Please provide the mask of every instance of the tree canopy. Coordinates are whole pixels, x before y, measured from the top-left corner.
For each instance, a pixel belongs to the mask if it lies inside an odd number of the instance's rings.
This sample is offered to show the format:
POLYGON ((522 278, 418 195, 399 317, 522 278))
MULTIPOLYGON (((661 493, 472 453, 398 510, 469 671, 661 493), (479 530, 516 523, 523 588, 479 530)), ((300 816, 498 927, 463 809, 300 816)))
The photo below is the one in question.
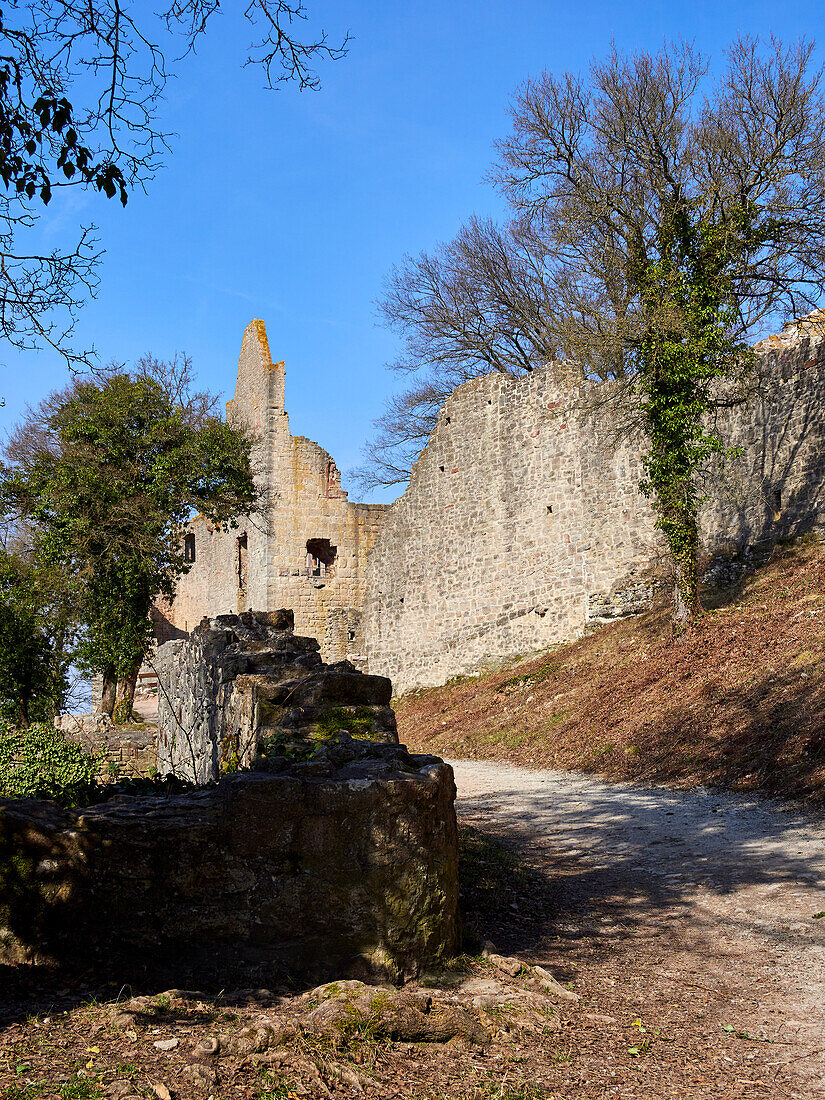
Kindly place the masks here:
POLYGON ((187 569, 181 539, 184 524, 196 510, 222 528, 253 508, 257 495, 250 466, 251 440, 210 413, 205 395, 190 395, 188 366, 179 362, 170 366, 147 358, 135 371, 113 370, 102 380, 76 380, 69 388, 46 399, 15 431, 8 447, 1 492, 6 511, 29 527, 33 554, 44 565, 55 570, 71 587, 83 628, 74 657, 88 672, 103 674, 105 707, 111 714, 115 681, 120 681, 125 711, 131 708, 135 676, 151 640, 150 606, 157 597, 173 598, 177 580, 187 569))
POLYGON ((66 703, 69 686, 68 671, 72 614, 63 586, 51 575, 47 577, 26 554, 16 552, 9 546, 0 549, 0 723, 3 719, 27 728, 32 721, 50 721, 66 703))
POLYGON ((825 102, 812 44, 744 39, 732 43, 722 68, 711 78, 709 60, 686 42, 625 56, 614 50, 583 74, 545 74, 524 84, 511 102, 512 134, 500 143, 491 176, 509 203, 511 220, 504 228, 472 219, 452 243, 405 261, 390 277, 383 314, 406 338, 397 369, 420 375, 414 386, 394 401, 378 428, 383 454, 375 448, 362 483, 395 481, 411 453, 413 436, 431 426, 437 397, 461 378, 492 369, 518 374, 559 358, 575 364, 581 379, 613 380, 615 393, 632 390, 648 442, 645 483, 676 564, 682 605, 696 606, 697 471, 722 445, 707 423, 709 410, 733 399, 737 381, 750 365, 749 343, 788 316, 798 316, 818 306, 825 292, 825 102))

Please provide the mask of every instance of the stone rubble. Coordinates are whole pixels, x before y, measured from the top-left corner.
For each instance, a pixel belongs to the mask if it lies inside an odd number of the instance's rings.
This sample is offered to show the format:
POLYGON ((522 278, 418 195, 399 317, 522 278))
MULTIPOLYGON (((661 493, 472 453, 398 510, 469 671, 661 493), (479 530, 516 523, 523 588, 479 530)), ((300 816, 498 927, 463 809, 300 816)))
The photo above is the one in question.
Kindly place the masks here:
POLYGON ((263 761, 268 770, 224 776, 218 784, 180 794, 118 797, 86 807, 66 809, 35 800, 0 800, 0 867, 6 868, 0 936, 0 962, 38 962, 116 974, 119 981, 142 981, 151 976, 219 988, 241 977, 260 981, 346 977, 399 980, 416 974, 457 949, 459 936, 455 788, 450 767, 434 757, 412 755, 399 745, 352 739, 325 743, 318 758, 263 761))
POLYGON ((292 610, 269 612, 251 611, 204 620, 188 638, 170 641, 158 649, 159 715, 158 767, 161 774, 171 773, 198 783, 215 781, 223 774, 253 765, 265 745, 285 747, 336 737, 341 730, 347 735, 398 745, 395 717, 390 706, 392 687, 388 678, 364 675, 345 660, 328 666, 322 663, 317 640, 294 635, 292 610))

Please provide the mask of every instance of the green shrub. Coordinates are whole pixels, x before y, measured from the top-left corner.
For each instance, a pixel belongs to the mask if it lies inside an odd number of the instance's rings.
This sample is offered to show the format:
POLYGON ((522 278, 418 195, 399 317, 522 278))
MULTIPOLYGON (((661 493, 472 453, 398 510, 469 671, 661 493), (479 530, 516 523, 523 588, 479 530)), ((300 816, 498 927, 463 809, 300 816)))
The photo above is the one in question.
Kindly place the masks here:
POLYGON ((15 798, 33 797, 51 799, 65 806, 74 805, 90 799, 95 791, 95 776, 100 766, 99 758, 89 755, 79 746, 67 741, 61 733, 45 722, 22 730, 6 724, 0 724, 0 796, 15 798))

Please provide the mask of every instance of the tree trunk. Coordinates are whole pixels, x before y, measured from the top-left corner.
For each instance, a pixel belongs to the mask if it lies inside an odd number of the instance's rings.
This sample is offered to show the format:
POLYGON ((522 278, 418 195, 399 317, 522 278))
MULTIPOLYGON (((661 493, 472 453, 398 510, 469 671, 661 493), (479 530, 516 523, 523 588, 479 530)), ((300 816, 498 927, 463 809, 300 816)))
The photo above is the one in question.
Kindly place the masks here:
POLYGON ((682 550, 681 554, 673 553, 674 585, 674 602, 672 616, 674 628, 678 633, 690 626, 701 611, 699 594, 698 559, 698 529, 695 525, 692 533, 693 545, 689 551, 682 550))
POLYGON ((99 713, 108 715, 110 718, 113 712, 116 700, 116 696, 117 682, 113 666, 108 666, 103 673, 103 684, 101 698, 98 710, 99 713))
POLYGON ((118 684, 117 701, 114 710, 118 721, 122 722, 129 721, 132 715, 137 678, 142 662, 140 658, 128 673, 121 677, 118 684))
POLYGON ((19 686, 20 696, 18 706, 18 719, 22 729, 28 729, 30 725, 30 705, 32 693, 31 689, 32 675, 31 659, 28 654, 19 686))
POLYGON ((53 659, 56 673, 59 677, 59 692, 54 701, 54 712, 55 716, 63 714, 66 705, 67 689, 66 664, 65 660, 66 632, 65 626, 57 630, 53 644, 53 659))
POLYGON ((19 703, 18 710, 19 722, 22 729, 28 729, 30 725, 29 704, 29 699, 28 694, 22 694, 19 703))
POLYGON ((692 616, 686 595, 683 580, 679 575, 679 568, 675 564, 675 569, 676 575, 674 583, 674 600, 672 616, 673 627, 677 631, 681 631, 687 627, 692 616))

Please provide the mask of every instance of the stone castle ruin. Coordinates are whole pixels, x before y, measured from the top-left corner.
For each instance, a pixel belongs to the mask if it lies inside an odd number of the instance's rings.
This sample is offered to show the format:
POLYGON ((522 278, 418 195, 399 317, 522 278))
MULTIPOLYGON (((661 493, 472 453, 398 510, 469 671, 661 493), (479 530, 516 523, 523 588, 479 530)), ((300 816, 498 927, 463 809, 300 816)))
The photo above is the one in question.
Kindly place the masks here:
POLYGON ((353 736, 378 743, 399 744, 395 716, 390 704, 393 689, 388 678, 363 674, 346 661, 328 665, 322 663, 317 640, 293 635, 294 613, 284 609, 274 612, 247 612, 203 620, 188 638, 169 641, 158 652, 159 697, 158 702, 158 767, 161 774, 172 773, 198 785, 216 781, 224 774, 264 763, 269 770, 292 748, 353 736), (260 758, 267 745, 271 746, 268 762, 260 758))
MULTIPOLYGON (((571 389, 552 366, 519 379, 492 374, 464 384, 448 398, 402 497, 389 507, 349 502, 333 459, 314 442, 290 434, 284 403, 284 366, 271 360, 262 321, 246 328, 229 420, 251 430, 264 505, 239 531, 219 532, 199 516, 190 525, 183 544, 191 566, 171 607, 158 608, 159 769, 199 785, 179 794, 127 796, 69 810, 34 800, 0 800, 0 866, 4 867, 0 962, 38 961, 75 967, 144 964, 176 981, 315 980, 345 976, 403 980, 427 969, 460 947, 453 770, 437 758, 412 754, 398 743, 388 675, 401 690, 470 671, 492 656, 512 656, 569 639, 591 624, 643 609, 651 598, 659 546, 649 505, 639 493, 640 446, 618 434, 610 407, 594 408, 594 387, 571 389)), ((702 526, 708 551, 738 551, 804 533, 824 524, 825 349, 819 317, 795 324, 758 347, 759 385, 749 401, 720 413, 719 430, 734 456, 707 476, 702 526)))
POLYGON ((294 635, 291 610, 205 618, 187 638, 168 641, 157 653, 160 686, 158 767, 173 786, 137 795, 117 791, 104 801, 66 810, 44 801, 0 799, 0 964, 25 962, 117 973, 119 980, 189 981, 219 987, 228 983, 313 982, 344 978, 403 981, 437 964, 459 948, 457 827, 453 770, 435 756, 411 754, 398 741, 389 679, 359 672, 347 661, 324 665, 316 640, 294 635))
POLYGON ((331 455, 307 438, 291 436, 284 402, 285 364, 272 362, 263 321, 253 321, 244 333, 234 399, 227 403, 227 422, 250 431, 256 440, 253 456, 258 482, 265 488, 264 509, 239 529, 221 533, 201 516, 193 520, 183 546, 192 571, 180 581, 174 604, 158 622, 159 641, 191 631, 203 617, 249 610, 269 611, 284 607, 294 609, 296 627, 301 633, 318 639, 325 660, 338 660, 356 655, 359 622, 365 599, 366 559, 376 539, 385 505, 352 504, 340 486, 340 474, 331 455))
MULTIPOLYGON (((404 493, 392 506, 349 502, 333 458, 310 439, 291 436, 284 402, 285 364, 272 362, 263 321, 255 320, 244 333, 234 399, 227 406, 227 420, 254 432, 257 476, 266 491, 265 507, 240 530, 221 533, 200 517, 191 522, 185 545, 192 566, 159 623, 159 639, 190 631, 205 616, 294 608, 296 630, 318 638, 324 661, 348 660, 370 674, 391 677, 397 690, 436 683, 472 671, 488 658, 521 654, 576 637, 587 626, 642 609, 651 599, 656 560, 661 551, 649 503, 639 492, 641 445, 618 434, 610 406, 592 409, 593 386, 571 390, 553 364, 519 379, 492 373, 461 385, 447 400, 404 493)), ((708 476, 701 525, 708 551, 739 551, 820 527, 825 519, 825 344, 819 315, 795 323, 757 347, 759 386, 747 402, 719 413, 721 436, 736 454, 708 476)))

